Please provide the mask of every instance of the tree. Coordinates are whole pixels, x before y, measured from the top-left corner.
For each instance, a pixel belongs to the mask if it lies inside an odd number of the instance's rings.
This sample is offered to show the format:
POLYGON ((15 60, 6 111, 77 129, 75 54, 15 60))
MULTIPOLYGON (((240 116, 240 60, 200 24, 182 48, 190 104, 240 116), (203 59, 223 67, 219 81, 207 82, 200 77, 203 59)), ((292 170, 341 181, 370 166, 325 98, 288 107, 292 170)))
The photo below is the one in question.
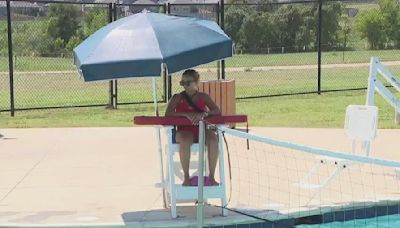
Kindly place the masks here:
MULTIPOLYGON (((334 3, 328 2, 330 3, 325 3, 322 8, 322 17, 323 15, 322 24, 322 33, 321 31, 322 39, 322 44, 327 46, 329 48, 328 49, 335 46, 338 40, 338 32, 340 28, 339 23, 342 13, 342 4, 338 2, 332 2, 334 3)), ((318 22, 318 12, 319 11, 315 10, 315 22, 318 22)), ((316 32, 319 30, 315 30, 316 32)), ((317 35, 316 33, 315 36, 317 35)))
POLYGON ((40 55, 42 51, 39 51, 39 47, 45 41, 44 37, 47 35, 42 31, 45 26, 45 21, 36 20, 34 21, 17 21, 13 22, 13 49, 14 55, 23 56, 40 55))
POLYGON ((59 38, 59 39, 64 41, 63 47, 67 43, 71 37, 75 35, 79 27, 79 23, 78 19, 79 13, 79 8, 75 6, 71 5, 63 4, 52 4, 49 8, 48 18, 46 32, 48 36, 55 40, 59 38))
POLYGON ((279 9, 280 5, 278 4, 272 4, 275 3, 279 3, 279 0, 258 0, 254 1, 250 0, 247 2, 252 3, 258 3, 255 8, 257 10, 255 11, 262 12, 273 13, 277 11, 279 9))
POLYGON ((379 0, 378 5, 379 3, 379 8, 382 16, 383 26, 389 42, 391 42, 393 46, 399 48, 400 46, 400 4, 395 0, 379 0))
POLYGON ((7 28, 6 23, 1 23, 0 21, 0 34, 3 34, 1 35, 0 36, 0 56, 6 56, 8 52, 7 32, 7 28))
POLYGON ((99 29, 104 26, 108 23, 108 16, 106 8, 99 6, 94 6, 86 12, 84 16, 83 27, 83 38, 85 38, 89 36, 99 29))
POLYGON ((239 35, 243 22, 249 11, 247 7, 231 5, 231 6, 227 7, 226 11, 225 12, 225 32, 232 38, 235 43, 236 46, 241 46, 240 39, 240 35, 239 35))
POLYGON ((343 45, 343 50, 346 50, 347 46, 347 43, 350 37, 350 36, 352 29, 352 25, 349 16, 345 15, 342 15, 339 23, 340 29, 339 34, 339 38, 343 45))
POLYGON ((304 23, 303 16, 299 8, 295 6, 289 5, 285 5, 280 7, 273 17, 273 23, 278 29, 277 33, 279 45, 286 47, 291 47, 296 46, 297 37, 300 35, 300 31, 301 27, 304 23))
POLYGON ((386 37, 384 25, 384 19, 379 9, 372 9, 361 12, 357 17, 356 20, 356 27, 362 39, 366 38, 369 44, 371 49, 383 48, 386 41, 386 37))
POLYGON ((80 36, 73 36, 73 38, 72 36, 66 45, 66 50, 71 51, 82 42, 82 40, 80 36))
POLYGON ((241 42, 246 49, 254 52, 260 52, 263 48, 267 48, 277 44, 276 43, 277 31, 275 26, 271 22, 269 13, 252 13, 245 18, 242 25, 240 32, 240 38, 241 42))
POLYGON ((310 6, 306 5, 308 6, 303 6, 299 7, 303 20, 303 24, 299 26, 298 34, 296 38, 296 45, 305 47, 305 52, 309 46, 316 40, 316 33, 317 29, 315 19, 314 12, 315 8, 310 6))

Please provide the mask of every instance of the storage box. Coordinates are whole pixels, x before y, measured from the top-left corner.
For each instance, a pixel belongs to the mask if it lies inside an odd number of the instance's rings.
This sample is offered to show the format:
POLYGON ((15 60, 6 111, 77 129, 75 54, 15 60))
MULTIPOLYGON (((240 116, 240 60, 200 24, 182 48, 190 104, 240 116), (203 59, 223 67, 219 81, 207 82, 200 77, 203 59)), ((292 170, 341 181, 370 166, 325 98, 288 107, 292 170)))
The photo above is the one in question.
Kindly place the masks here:
POLYGON ((207 81, 199 81, 199 91, 202 92, 207 93, 220 109, 223 115, 236 115, 235 90, 235 80, 209 80, 207 81))

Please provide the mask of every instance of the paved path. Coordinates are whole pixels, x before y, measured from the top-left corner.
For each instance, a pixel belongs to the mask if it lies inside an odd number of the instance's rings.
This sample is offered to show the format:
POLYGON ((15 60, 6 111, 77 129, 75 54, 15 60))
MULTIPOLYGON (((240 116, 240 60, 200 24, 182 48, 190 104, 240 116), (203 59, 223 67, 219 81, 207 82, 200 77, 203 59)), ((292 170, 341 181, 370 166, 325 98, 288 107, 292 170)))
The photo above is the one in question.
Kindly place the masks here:
MULTIPOLYGON (((262 71, 285 70, 298 70, 317 69, 318 66, 315 64, 311 65, 293 65, 271 66, 259 66, 237 67, 226 67, 226 72, 245 72, 250 70, 253 71, 262 71)), ((321 65, 322 69, 348 68, 354 68, 369 67, 370 63, 349 63, 345 64, 325 64, 321 65)), ((17 75, 20 74, 60 74, 60 75, 67 74, 77 74, 76 71, 22 71, 17 71, 13 73, 17 75)), ((382 63, 386 66, 400 66, 400 61, 386 61, 382 63)), ((202 68, 200 67, 196 69, 200 72, 217 72, 217 68, 202 68)), ((8 72, 0 72, 0 75, 8 75, 8 72)))
MULTIPOLYGON (((140 227, 145 224, 153 226, 158 225, 162 226, 167 225, 176 227, 194 224, 195 209, 193 206, 179 207, 178 213, 181 217, 176 220, 171 220, 168 211, 162 208, 161 190, 154 187, 154 183, 159 182, 159 160, 156 152, 155 129, 145 127, 133 127, 131 128, 65 128, 31 129, 0 129, 3 136, 0 140, 0 226, 57 225, 119 225, 129 224, 140 227)), ((252 128, 253 133, 315 146, 348 151, 350 144, 346 139, 342 129, 326 129, 252 128)), ((373 146, 373 155, 383 158, 400 160, 400 128, 391 130, 380 130, 373 146)), ((216 223, 244 219, 234 213, 230 213, 230 217, 224 218, 218 216, 219 210, 215 208, 206 208, 207 222, 216 223)))

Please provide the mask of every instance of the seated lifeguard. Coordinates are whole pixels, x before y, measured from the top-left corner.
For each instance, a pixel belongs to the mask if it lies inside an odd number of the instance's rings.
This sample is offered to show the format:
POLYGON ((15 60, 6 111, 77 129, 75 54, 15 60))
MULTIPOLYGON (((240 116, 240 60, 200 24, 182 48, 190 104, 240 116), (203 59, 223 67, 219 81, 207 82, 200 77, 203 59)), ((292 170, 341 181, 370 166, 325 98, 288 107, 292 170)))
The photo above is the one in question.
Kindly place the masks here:
MULTIPOLYGON (((221 115, 221 111, 218 107, 208 95, 198 91, 199 73, 194 70, 190 69, 183 72, 180 84, 185 89, 180 93, 174 95, 169 102, 164 116, 182 116, 187 118, 192 122, 193 126, 178 126, 176 134, 176 140, 179 145, 179 151, 180 159, 184 175, 184 180, 182 185, 187 186, 191 185, 189 173, 190 155, 190 150, 191 144, 198 142, 199 131, 198 122, 207 116, 216 115, 221 115)), ((211 130, 206 130, 206 142, 208 149, 209 173, 209 178, 212 185, 218 185, 218 182, 216 181, 214 176, 218 158, 218 147, 217 136, 215 132, 211 130)))

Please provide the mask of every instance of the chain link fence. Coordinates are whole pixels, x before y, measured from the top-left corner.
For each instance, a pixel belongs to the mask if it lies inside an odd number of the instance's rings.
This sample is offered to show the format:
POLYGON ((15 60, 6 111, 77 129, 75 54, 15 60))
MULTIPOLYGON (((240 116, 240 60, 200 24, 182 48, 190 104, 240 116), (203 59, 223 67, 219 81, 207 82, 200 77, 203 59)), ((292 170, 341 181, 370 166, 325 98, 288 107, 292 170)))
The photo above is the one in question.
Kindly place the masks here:
MULTIPOLYGON (((113 93, 117 98, 117 104, 131 104, 152 102, 151 79, 117 80, 113 86, 116 92, 110 92, 110 81, 84 83, 79 77, 73 64, 72 49, 83 40, 98 29, 111 21, 146 10, 151 12, 164 13, 181 16, 193 16, 215 21, 221 25, 229 36, 234 40, 234 57, 225 61, 225 79, 234 79, 236 83, 236 97, 241 99, 245 98, 362 89, 366 89, 370 57, 378 55, 395 75, 400 73, 399 42, 390 37, 391 33, 383 30, 379 33, 383 36, 374 43, 362 35, 361 31, 363 15, 381 9, 377 2, 324 1, 319 12, 319 1, 258 4, 180 4, 137 4, 69 3, 51 2, 11 1, 11 24, 12 22, 15 110, 60 107, 93 106, 105 106, 111 103, 110 97, 113 93), (320 75, 318 68, 318 28, 321 28, 321 70, 320 75), (318 20, 320 11, 322 15, 321 27, 318 20), (59 14, 68 16, 63 21, 59 14)), ((0 0, 0 111, 10 111, 10 94, 8 61, 6 1, 0 0)), ((203 80, 218 79, 224 77, 221 73, 221 62, 215 62, 197 67, 203 80)), ((165 102, 167 94, 166 79, 160 77, 157 81, 158 89, 158 99, 165 102)), ((182 71, 171 76, 171 93, 178 93, 181 89, 178 82, 182 71)))
POLYGON ((304 35, 303 39, 309 38, 306 40, 298 40, 299 33, 312 32, 316 23, 316 18, 303 19, 305 12, 310 10, 316 3, 312 2, 308 3, 273 4, 259 5, 237 4, 229 4, 225 5, 225 31, 234 39, 236 56, 226 61, 226 79, 236 79, 236 97, 240 98, 274 96, 279 95, 290 94, 309 93, 317 91, 317 55, 316 48, 312 42, 315 42, 316 36, 309 34, 304 35))
POLYGON ((108 85, 104 82, 85 83, 79 79, 79 75, 73 65, 72 50, 75 45, 91 33, 89 23, 96 23, 99 27, 108 23, 108 6, 100 4, 82 4, 34 3, 27 1, 11 1, 11 14, 13 50, 15 110, 60 107, 93 106, 106 105, 108 101, 108 85))
POLYGON ((0 67, 0 111, 9 109, 10 107, 9 81, 9 68, 7 43, 8 41, 7 34, 8 36, 7 21, 7 13, 5 9, 6 2, 0 2, 0 6, 3 8, 0 11, 0 67))
MULTIPOLYGON (((319 13, 318 2, 312 1, 299 3, 274 3, 261 5, 255 4, 225 4, 225 31, 234 39, 236 56, 227 60, 227 78, 234 78, 237 82, 237 98, 257 97, 304 93, 366 89, 370 58, 375 55, 388 64, 390 69, 397 75, 400 65, 399 61, 400 52, 398 48, 386 43, 380 47, 373 49, 366 38, 360 34, 361 14, 372 9, 379 9, 380 7, 376 1, 361 2, 343 1, 333 1, 323 2, 321 13, 321 69, 320 88, 318 84, 318 19, 319 13)), ((385 31, 380 31, 384 36, 385 31)))
MULTIPOLYGON (((363 15, 367 15, 375 10, 380 10, 379 1, 373 1, 364 2, 354 1, 347 1, 343 2, 337 1, 332 1, 325 4, 323 11, 329 13, 328 9, 340 8, 340 19, 337 24, 338 28, 337 38, 334 41, 329 43, 323 40, 322 64, 322 91, 351 90, 366 89, 368 84, 369 66, 370 58, 374 56, 379 57, 388 67, 394 75, 400 75, 400 51, 398 47, 391 45, 387 37, 387 31, 380 31, 379 25, 374 25, 377 35, 388 41, 380 47, 373 48, 367 38, 363 38, 360 29, 363 23, 363 15)), ((389 83, 385 80, 381 81, 388 87, 389 83)), ((323 27, 331 28, 329 24, 323 27)))

